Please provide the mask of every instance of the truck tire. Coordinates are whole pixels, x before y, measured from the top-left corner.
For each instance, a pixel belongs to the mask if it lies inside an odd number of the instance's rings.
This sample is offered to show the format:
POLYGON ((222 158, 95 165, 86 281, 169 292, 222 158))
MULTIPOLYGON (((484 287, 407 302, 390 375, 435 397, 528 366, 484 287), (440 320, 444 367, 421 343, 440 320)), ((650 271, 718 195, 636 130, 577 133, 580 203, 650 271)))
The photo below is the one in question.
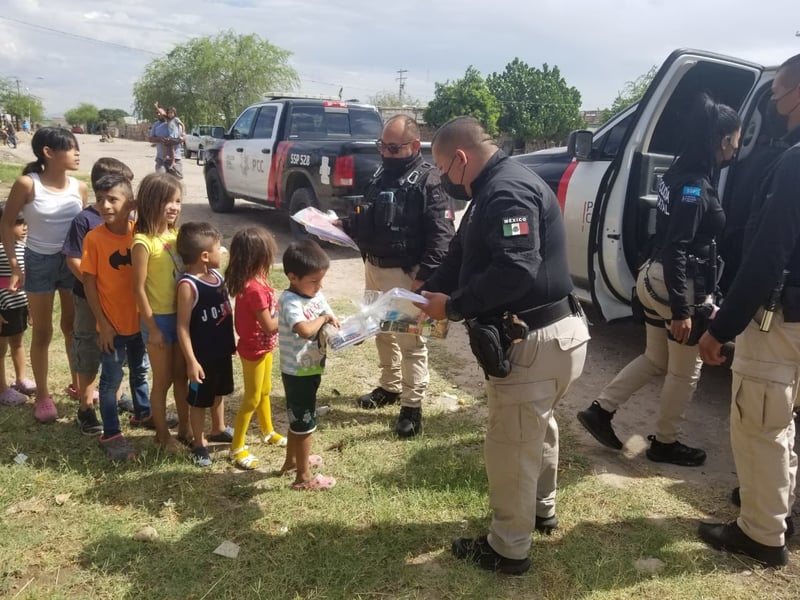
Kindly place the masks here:
POLYGON ((192 153, 191 152, 187 147, 185 143, 183 145, 184 157, 188 159, 191 158, 192 153))
POLYGON ((232 211, 234 207, 234 197, 228 194, 220 177, 216 169, 210 169, 206 175, 206 185, 207 197, 211 210, 216 213, 228 213, 232 211))
MULTIPOLYGON (((293 215, 307 207, 317 207, 318 205, 313 189, 306 187, 296 189, 292 194, 289 203, 289 214, 293 215)), ((293 219, 290 219, 290 230, 294 239, 305 239, 310 237, 305 228, 293 219)))

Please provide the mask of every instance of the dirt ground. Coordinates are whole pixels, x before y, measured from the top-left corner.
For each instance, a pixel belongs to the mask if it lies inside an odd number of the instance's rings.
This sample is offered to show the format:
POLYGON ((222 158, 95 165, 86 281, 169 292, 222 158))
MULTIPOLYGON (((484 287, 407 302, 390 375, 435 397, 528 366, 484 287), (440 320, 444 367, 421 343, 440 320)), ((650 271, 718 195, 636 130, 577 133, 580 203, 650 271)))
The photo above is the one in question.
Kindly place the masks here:
MULTIPOLYGON (((602 387, 631 359, 644 349, 644 331, 631 323, 605 324, 590 312, 592 338, 583 375, 559 407, 560 421, 572 429, 597 473, 602 473, 610 482, 624 485, 639 477, 663 476, 674 480, 679 487, 683 482, 709 486, 715 494, 724 495, 736 482, 729 440, 728 420, 730 389, 730 373, 724 368, 705 368, 696 396, 688 411, 682 441, 704 448, 709 455, 704 467, 692 469, 651 463, 644 456, 648 434, 653 433, 659 389, 659 383, 648 385, 617 413, 614 422, 616 431, 626 445, 622 453, 608 450, 598 444, 577 424, 573 415, 593 401, 602 387)), ((239 200, 233 213, 221 215, 211 212, 207 202, 202 170, 194 161, 183 160, 185 192, 182 220, 210 220, 224 232, 227 241, 237 228, 247 224, 261 223, 274 232, 281 252, 289 239, 288 217, 284 214, 239 200)), ((138 181, 153 169, 154 148, 148 143, 117 139, 112 143, 101 143, 97 135, 78 135, 81 146, 81 171, 87 172, 99 156, 114 156, 131 166, 138 181)), ((359 299, 363 291, 363 263, 353 250, 328 246, 333 263, 325 279, 325 292, 327 297, 359 299)), ((483 388, 483 379, 469 350, 462 327, 453 326, 446 340, 433 342, 444 343, 449 352, 463 358, 461 371, 456 377, 456 384, 479 390, 483 388)), ((28 139, 21 136, 19 149, 9 152, 21 160, 33 160, 28 139)))

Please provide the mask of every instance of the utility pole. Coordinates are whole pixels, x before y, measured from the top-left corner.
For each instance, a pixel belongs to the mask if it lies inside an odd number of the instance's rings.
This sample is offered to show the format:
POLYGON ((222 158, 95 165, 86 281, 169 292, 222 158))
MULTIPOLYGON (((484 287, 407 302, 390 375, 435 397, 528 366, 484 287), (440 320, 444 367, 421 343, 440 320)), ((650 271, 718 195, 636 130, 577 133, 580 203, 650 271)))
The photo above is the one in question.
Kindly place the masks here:
POLYGON ((406 77, 403 75, 409 71, 405 69, 400 69, 396 72, 400 75, 396 80, 399 81, 399 102, 402 107, 403 101, 403 97, 406 77))

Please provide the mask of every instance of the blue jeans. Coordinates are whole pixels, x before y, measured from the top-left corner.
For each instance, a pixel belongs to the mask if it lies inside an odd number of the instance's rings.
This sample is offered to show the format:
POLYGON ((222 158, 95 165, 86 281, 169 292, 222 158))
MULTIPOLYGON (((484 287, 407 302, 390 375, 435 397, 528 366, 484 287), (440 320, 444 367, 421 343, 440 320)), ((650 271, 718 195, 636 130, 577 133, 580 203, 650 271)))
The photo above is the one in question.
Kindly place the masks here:
POLYGON ((120 433, 120 428, 116 398, 116 394, 123 377, 123 364, 127 355, 130 388, 132 392, 135 418, 144 419, 150 416, 151 412, 147 377, 150 367, 148 356, 140 332, 132 335, 117 335, 114 339, 114 351, 110 353, 104 351, 101 355, 101 373, 99 387, 100 410, 105 438, 120 433))

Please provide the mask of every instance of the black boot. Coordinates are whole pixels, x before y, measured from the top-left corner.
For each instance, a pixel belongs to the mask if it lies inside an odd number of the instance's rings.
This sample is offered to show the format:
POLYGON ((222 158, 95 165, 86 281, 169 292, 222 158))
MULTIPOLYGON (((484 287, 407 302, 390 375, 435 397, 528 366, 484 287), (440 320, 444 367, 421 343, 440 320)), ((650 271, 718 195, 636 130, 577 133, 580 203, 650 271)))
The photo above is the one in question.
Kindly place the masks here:
POLYGON ((759 543, 749 537, 741 530, 736 521, 725 524, 699 523, 698 533, 701 539, 716 549, 746 555, 770 567, 778 567, 785 566, 788 562, 788 552, 785 545, 774 547, 759 543))
POLYGON ((689 447, 677 441, 670 443, 663 443, 658 441, 654 435, 649 435, 648 439, 651 443, 650 448, 645 452, 648 459, 654 462, 670 463, 680 466, 688 466, 692 467, 702 465, 706 459, 706 453, 701 449, 689 447))
POLYGON ((485 535, 477 538, 457 538, 452 542, 451 551, 457 558, 471 561, 477 564, 482 569, 513 575, 522 575, 530 569, 531 563, 529 558, 519 559, 510 559, 499 554, 490 546, 485 535))
MULTIPOLYGON (((785 518, 786 528, 784 534, 785 538, 792 537, 795 533, 795 528, 792 516, 791 515, 791 507, 790 509, 790 514, 785 518)), ((731 496, 731 501, 736 507, 741 507, 740 487, 738 486, 732 489, 731 496)))
POLYGON ((412 407, 402 406, 395 430, 398 436, 402 438, 410 438, 422 432, 422 417, 421 408, 417 407, 412 407))
POLYGON ((381 387, 377 387, 371 392, 357 398, 357 402, 360 407, 366 409, 373 409, 382 407, 387 405, 394 404, 398 401, 400 394, 395 392, 389 392, 381 387))
POLYGON ((605 446, 612 449, 619 450, 623 448, 623 444, 618 438, 614 432, 611 423, 614 413, 604 410, 596 400, 586 410, 580 411, 577 415, 578 420, 591 435, 599 442, 605 446))
POLYGON ((558 526, 559 522, 557 517, 555 514, 550 517, 539 517, 538 514, 535 518, 535 529, 536 531, 549 536, 558 526))

